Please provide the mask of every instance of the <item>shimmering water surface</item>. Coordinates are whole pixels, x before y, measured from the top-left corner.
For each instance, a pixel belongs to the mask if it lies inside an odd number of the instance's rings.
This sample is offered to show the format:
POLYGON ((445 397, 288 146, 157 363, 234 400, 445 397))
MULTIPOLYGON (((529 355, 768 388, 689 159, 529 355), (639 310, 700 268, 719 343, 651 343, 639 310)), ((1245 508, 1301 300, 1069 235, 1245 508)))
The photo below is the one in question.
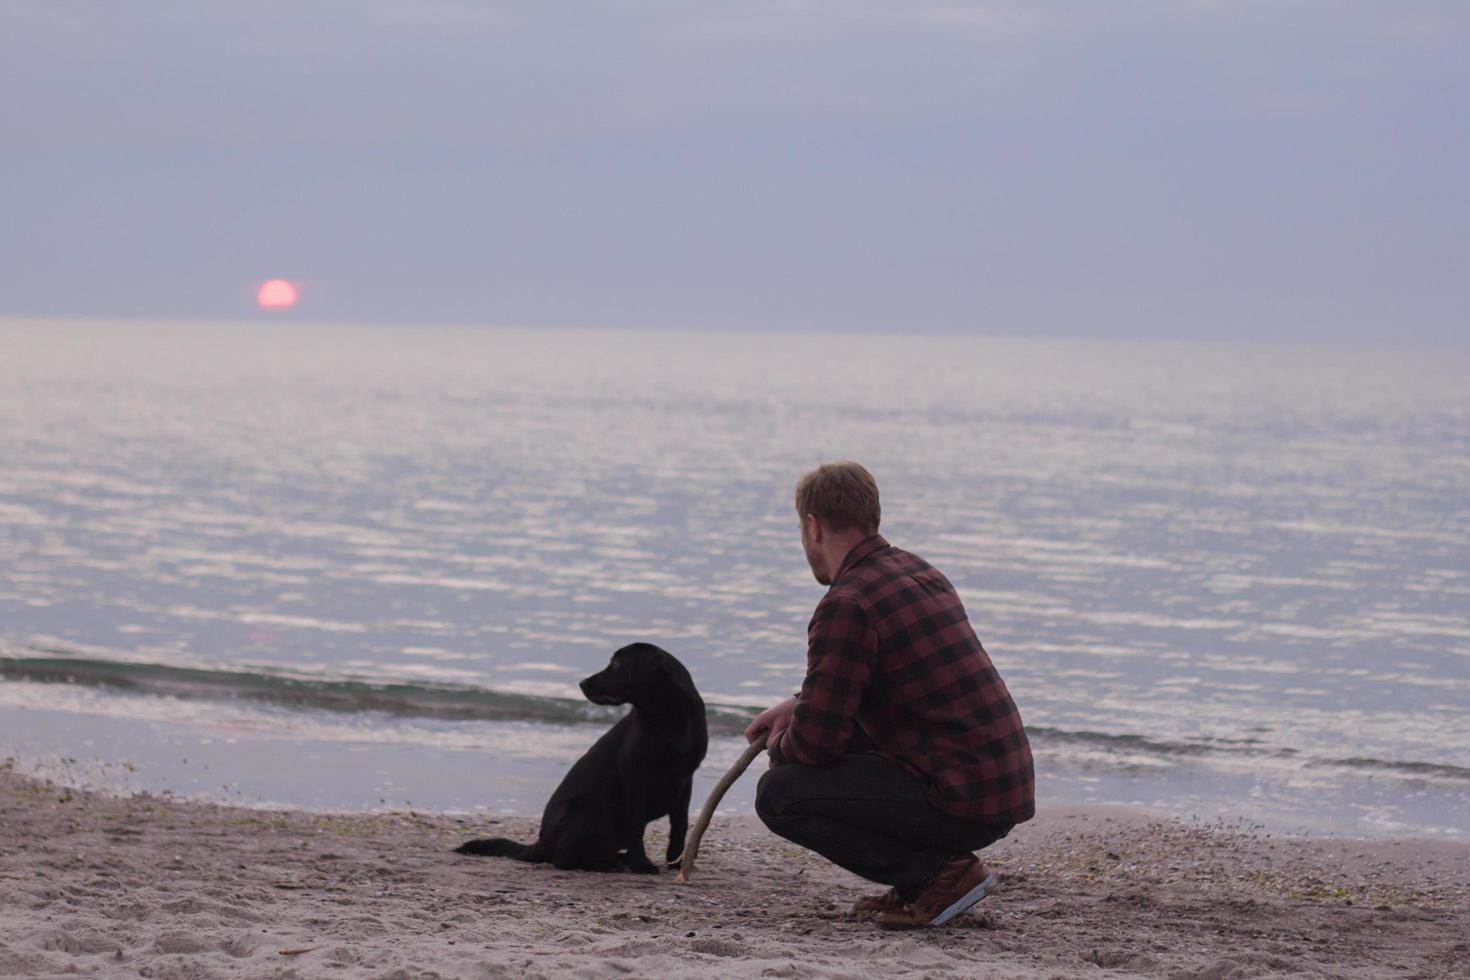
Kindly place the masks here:
POLYGON ((805 622, 821 593, 803 563, 789 493, 797 475, 824 459, 860 458, 880 479, 888 539, 929 558, 952 578, 1035 736, 1043 800, 1110 800, 1343 833, 1470 834, 1470 355, 1460 352, 815 335, 656 333, 240 323, 162 324, 0 320, 0 756, 88 781, 333 807, 397 803, 534 810, 605 717, 582 707, 574 685, 624 642, 650 639, 678 654, 723 714, 710 767, 730 761, 743 706, 765 706, 791 692, 802 676, 805 622))

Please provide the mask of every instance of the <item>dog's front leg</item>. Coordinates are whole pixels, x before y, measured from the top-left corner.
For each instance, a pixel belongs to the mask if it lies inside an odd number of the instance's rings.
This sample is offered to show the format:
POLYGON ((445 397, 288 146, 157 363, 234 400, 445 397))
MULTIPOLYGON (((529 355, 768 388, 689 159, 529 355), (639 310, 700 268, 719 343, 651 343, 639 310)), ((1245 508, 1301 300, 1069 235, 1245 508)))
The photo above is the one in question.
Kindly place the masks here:
POLYGON ((680 858, 684 851, 689 823, 688 814, 692 791, 692 778, 690 778, 677 793, 668 815, 670 828, 669 841, 666 857, 668 867, 675 868, 680 867, 680 858))
POLYGON ((658 869, 648 858, 644 843, 647 786, 646 777, 636 780, 630 790, 622 816, 623 822, 623 836, 626 846, 626 862, 629 871, 645 874, 658 874, 658 869))
POLYGON ((630 823, 627 833, 626 863, 629 870, 636 873, 649 874, 658 874, 658 868, 648 859, 643 840, 644 831, 646 826, 641 820, 635 820, 630 823))

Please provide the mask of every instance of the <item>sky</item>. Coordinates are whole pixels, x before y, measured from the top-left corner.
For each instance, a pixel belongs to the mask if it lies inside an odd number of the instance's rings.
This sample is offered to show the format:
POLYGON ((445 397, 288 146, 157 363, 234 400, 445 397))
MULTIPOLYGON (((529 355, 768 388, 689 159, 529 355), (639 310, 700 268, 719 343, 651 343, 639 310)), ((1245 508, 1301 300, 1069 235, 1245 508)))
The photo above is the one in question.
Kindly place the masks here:
POLYGON ((0 0, 0 315, 257 318, 256 286, 274 276, 301 286, 295 319, 758 330, 849 330, 1032 336, 1470 344, 1470 4, 1462 0, 741 0, 462 2, 458 0, 0 0))

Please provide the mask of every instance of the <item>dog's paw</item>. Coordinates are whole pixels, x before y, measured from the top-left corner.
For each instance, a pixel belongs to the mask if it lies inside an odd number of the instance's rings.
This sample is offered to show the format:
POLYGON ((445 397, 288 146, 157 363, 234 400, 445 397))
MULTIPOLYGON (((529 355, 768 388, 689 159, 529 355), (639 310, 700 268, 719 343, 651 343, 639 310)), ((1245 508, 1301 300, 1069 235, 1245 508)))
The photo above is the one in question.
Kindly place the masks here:
POLYGON ((651 874, 655 875, 659 873, 658 867, 647 861, 629 864, 628 871, 639 874, 651 874))

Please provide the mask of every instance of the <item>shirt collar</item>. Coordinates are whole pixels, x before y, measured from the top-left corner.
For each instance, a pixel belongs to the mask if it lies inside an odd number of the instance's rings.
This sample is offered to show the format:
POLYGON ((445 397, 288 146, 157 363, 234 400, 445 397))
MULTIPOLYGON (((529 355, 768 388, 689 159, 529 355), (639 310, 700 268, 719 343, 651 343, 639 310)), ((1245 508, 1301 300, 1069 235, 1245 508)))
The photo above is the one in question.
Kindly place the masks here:
POLYGON ((845 557, 837 573, 831 578, 834 584, 841 579, 844 574, 857 564, 880 549, 890 546, 881 534, 875 534, 855 544, 845 557))

